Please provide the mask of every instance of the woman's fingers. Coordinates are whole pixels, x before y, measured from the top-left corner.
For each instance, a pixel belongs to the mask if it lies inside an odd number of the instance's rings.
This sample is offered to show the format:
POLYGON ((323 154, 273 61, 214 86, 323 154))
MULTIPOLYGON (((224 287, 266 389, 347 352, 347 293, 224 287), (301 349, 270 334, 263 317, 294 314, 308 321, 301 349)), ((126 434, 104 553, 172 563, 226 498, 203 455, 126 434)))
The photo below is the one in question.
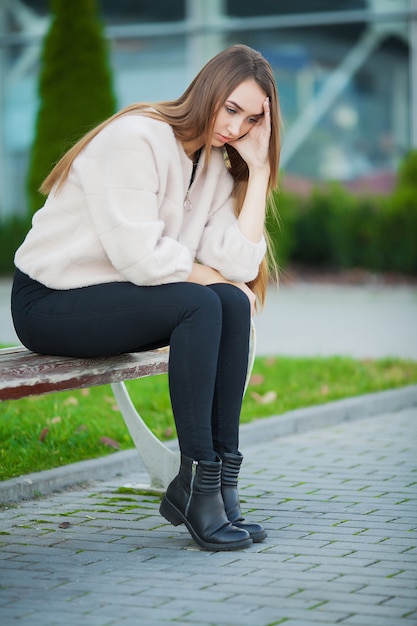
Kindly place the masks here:
POLYGON ((252 127, 250 131, 242 138, 230 143, 239 153, 246 162, 249 168, 253 167, 257 169, 261 169, 269 164, 269 146, 271 131, 270 109, 269 100, 267 97, 263 104, 263 110, 264 114, 258 123, 252 127))

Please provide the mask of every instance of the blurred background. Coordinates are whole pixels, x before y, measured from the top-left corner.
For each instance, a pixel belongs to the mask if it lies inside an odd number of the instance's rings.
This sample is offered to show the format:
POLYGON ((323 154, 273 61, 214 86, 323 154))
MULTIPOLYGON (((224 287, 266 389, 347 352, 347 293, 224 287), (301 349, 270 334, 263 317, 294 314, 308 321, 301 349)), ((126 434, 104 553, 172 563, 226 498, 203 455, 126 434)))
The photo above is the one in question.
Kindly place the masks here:
MULTIPOLYGON (((234 43, 245 43, 259 50, 271 63, 277 79, 285 121, 285 131, 282 160, 286 188, 304 194, 311 188, 311 181, 339 181, 350 189, 386 193, 392 190, 398 165, 411 146, 417 146, 416 2, 410 0, 247 0, 98 0, 99 11, 110 46, 110 60, 118 109, 134 101, 170 99, 178 96, 205 62, 218 51, 234 43)), ((51 20, 48 0, 0 0, 0 218, 26 211, 25 179, 30 149, 34 136, 38 99, 37 87, 42 42, 51 20)))

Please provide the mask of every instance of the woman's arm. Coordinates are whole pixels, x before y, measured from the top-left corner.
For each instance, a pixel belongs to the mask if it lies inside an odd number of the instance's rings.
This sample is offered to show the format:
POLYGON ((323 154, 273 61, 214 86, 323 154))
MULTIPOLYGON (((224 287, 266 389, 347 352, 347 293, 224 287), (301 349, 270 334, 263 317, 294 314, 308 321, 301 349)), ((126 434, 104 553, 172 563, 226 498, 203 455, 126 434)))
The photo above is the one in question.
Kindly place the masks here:
POLYGON ((216 270, 205 265, 199 264, 194 262, 191 274, 187 277, 187 282, 192 282, 203 285, 207 285, 217 283, 226 283, 234 285, 243 291, 247 296, 249 300, 251 308, 252 316, 255 310, 256 297, 252 290, 244 283, 235 283, 226 279, 216 270))
POLYGON ((218 271, 211 267, 194 262, 191 273, 187 278, 187 282, 192 282, 203 285, 208 285, 213 283, 224 282, 229 282, 218 271))
MULTIPOLYGON (((267 192, 270 173, 269 158, 269 146, 271 129, 269 101, 267 97, 263 104, 264 114, 260 122, 253 127, 245 137, 230 143, 239 153, 248 165, 249 173, 248 185, 244 201, 238 219, 239 228, 243 236, 249 241, 256 243, 260 242, 263 236, 265 217, 267 192)), ((221 282, 233 284, 246 293, 251 305, 251 309, 253 314, 256 300, 255 293, 244 283, 238 283, 227 280, 220 272, 206 265, 194 263, 191 274, 187 277, 187 281, 205 285, 221 282)))
POLYGON ((267 97, 263 104, 263 116, 259 123, 254 126, 245 137, 229 143, 236 149, 247 164, 249 171, 248 185, 246 194, 238 220, 239 227, 243 235, 250 241, 256 243, 260 241, 263 235, 265 218, 267 191, 270 173, 269 158, 269 146, 271 129, 269 99, 267 97))
POLYGON ((269 178, 269 171, 253 171, 249 170, 249 177, 247 190, 244 202, 238 218, 239 229, 248 240, 254 243, 258 243, 261 239, 263 235, 266 212, 266 206, 267 190, 269 178))

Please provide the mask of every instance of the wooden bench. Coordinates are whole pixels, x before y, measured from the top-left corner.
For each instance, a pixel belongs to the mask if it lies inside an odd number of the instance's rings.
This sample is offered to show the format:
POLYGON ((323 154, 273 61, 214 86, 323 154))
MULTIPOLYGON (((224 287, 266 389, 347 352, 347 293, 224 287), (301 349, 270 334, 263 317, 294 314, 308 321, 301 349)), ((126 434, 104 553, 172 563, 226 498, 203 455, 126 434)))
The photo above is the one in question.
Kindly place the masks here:
MULTIPOLYGON (((13 400, 60 391, 91 387, 106 384, 110 384, 120 410, 135 446, 150 477, 150 487, 155 490, 164 490, 178 471, 179 463, 179 453, 172 451, 157 438, 144 422, 131 400, 124 381, 165 373, 168 369, 169 349, 165 349, 136 353, 129 353, 110 357, 86 359, 40 355, 31 352, 22 346, 0 349, 0 401, 13 400)), ((250 358, 246 386, 253 366, 255 352, 255 329, 252 325, 250 358)))

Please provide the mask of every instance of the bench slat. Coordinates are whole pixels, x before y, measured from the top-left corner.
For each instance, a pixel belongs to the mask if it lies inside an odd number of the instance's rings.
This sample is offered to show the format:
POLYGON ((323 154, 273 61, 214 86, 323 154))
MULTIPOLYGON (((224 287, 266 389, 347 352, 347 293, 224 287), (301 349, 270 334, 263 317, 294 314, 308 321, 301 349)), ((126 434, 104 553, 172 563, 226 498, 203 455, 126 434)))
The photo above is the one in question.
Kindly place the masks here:
POLYGON ((160 374, 167 372, 167 367, 169 351, 165 350, 157 350, 140 353, 129 353, 108 357, 88 359, 39 355, 25 349, 17 348, 0 351, 0 400, 7 400, 18 399, 31 395, 38 395, 58 391, 84 388, 160 374))

